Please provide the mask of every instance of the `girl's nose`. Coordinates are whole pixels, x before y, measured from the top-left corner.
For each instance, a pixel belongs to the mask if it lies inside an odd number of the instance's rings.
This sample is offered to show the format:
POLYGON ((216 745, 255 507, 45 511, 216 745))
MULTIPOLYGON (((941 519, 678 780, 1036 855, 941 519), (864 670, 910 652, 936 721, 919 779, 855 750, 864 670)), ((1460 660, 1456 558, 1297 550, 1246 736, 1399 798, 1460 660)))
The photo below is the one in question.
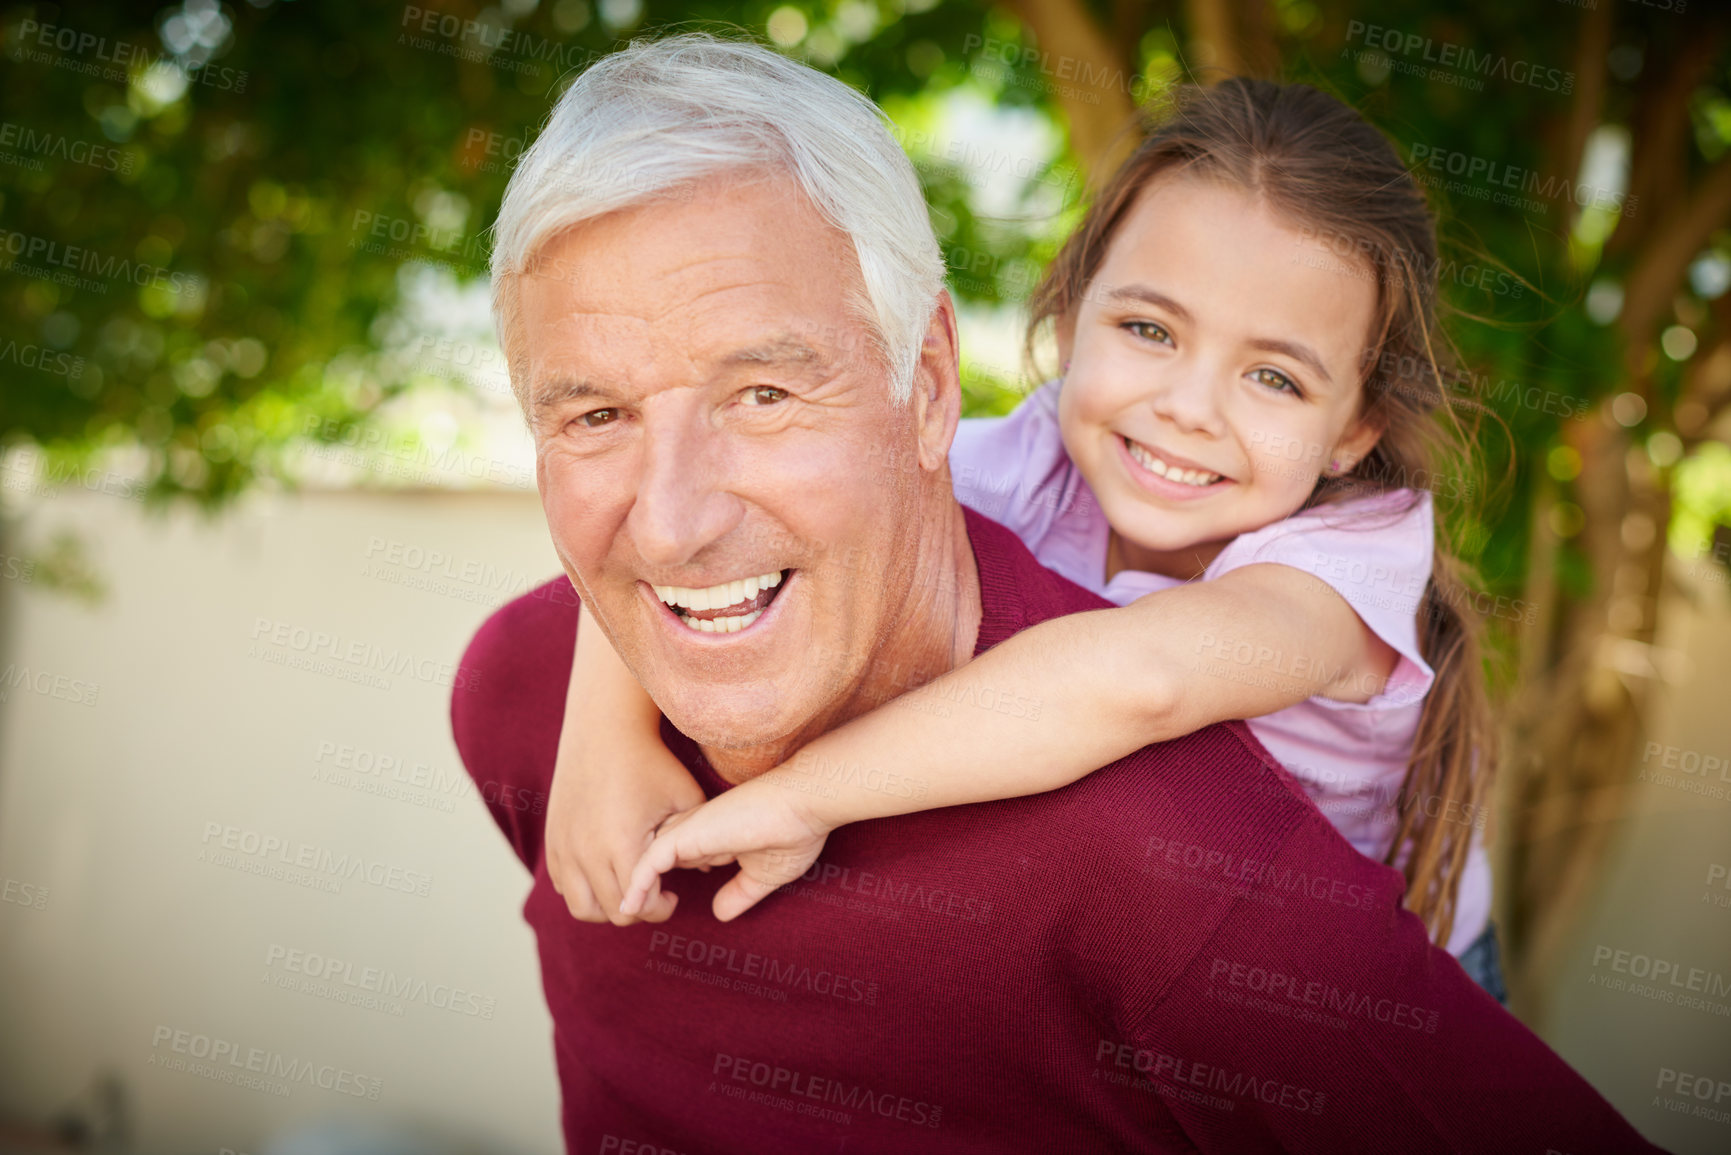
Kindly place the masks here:
POLYGON ((1151 400, 1155 413, 1170 422, 1183 433, 1215 437, 1222 436, 1225 427, 1220 405, 1220 371, 1202 364, 1192 364, 1172 367, 1174 371, 1165 377, 1151 400))

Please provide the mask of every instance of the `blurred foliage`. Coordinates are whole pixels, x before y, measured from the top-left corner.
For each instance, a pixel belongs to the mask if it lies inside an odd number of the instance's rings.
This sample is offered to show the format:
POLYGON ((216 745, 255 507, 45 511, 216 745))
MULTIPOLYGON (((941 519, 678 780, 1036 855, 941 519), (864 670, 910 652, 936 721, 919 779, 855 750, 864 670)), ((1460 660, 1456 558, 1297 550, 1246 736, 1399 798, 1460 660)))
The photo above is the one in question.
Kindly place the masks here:
MULTIPOLYGON (((284 477, 293 445, 347 436, 410 382, 370 362, 412 264, 446 268, 465 280, 485 278, 486 236, 512 163, 569 77, 631 36, 671 27, 743 28, 869 92, 893 118, 923 178, 959 301, 968 309, 1019 304, 1077 216, 1084 174, 1062 144, 1061 69, 1035 47, 1018 16, 976 0, 864 0, 729 4, 659 0, 521 0, 373 5, 334 0, 188 0, 176 6, 22 5, 0 17, 6 130, 0 145, 0 357, 0 444, 34 441, 59 459, 80 459, 107 447, 138 446, 149 493, 218 504, 263 477, 284 477), (1013 167, 1022 192, 1008 203, 986 203, 978 175, 1004 163, 1004 151, 974 156, 955 109, 1006 110, 1027 145, 1013 167)), ((1444 217, 1443 284, 1463 365, 1460 409, 1490 418, 1478 441, 1500 501, 1457 525, 1460 542, 1499 585, 1519 580, 1528 496, 1549 465, 1563 419, 1617 389, 1625 369, 1612 307, 1628 255, 1605 242, 1618 213, 1589 209, 1576 226, 1563 202, 1497 203, 1490 179, 1442 177, 1433 192, 1444 217)), ((1547 150, 1571 110, 1564 86, 1491 75, 1480 91, 1411 74, 1409 66, 1445 44, 1562 74, 1570 68, 1584 15, 1572 5, 1488 0, 1379 0, 1377 5, 1269 0, 1269 31, 1283 78, 1313 82, 1362 108, 1416 163, 1439 150, 1573 184, 1547 150), (1365 24, 1400 30, 1418 50, 1366 51, 1365 24)), ((1659 6, 1620 6, 1611 43, 1604 120, 1626 125, 1641 89, 1664 82, 1643 61, 1673 58, 1693 25, 1659 6)), ((1187 74, 1181 6, 1090 6, 1131 59, 1138 99, 1187 74)), ((1722 60, 1691 100, 1693 172, 1731 144, 1731 86, 1722 60)), ((971 413, 1005 412, 1026 385, 1018 366, 969 361, 964 379, 971 413)), ((1679 295, 1673 323, 1698 328, 1706 322, 1709 283, 1679 295)), ((1684 362, 1659 356, 1654 387, 1674 400, 1684 362)))

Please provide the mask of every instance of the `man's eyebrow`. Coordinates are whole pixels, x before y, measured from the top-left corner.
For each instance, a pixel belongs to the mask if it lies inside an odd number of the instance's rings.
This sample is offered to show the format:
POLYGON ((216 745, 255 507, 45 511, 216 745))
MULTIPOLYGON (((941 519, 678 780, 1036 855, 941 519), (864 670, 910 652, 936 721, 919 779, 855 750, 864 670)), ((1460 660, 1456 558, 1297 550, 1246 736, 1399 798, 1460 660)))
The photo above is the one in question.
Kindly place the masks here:
POLYGON ((815 347, 793 335, 774 338, 733 351, 721 358, 720 363, 724 366, 731 367, 743 364, 766 365, 795 364, 812 365, 824 363, 826 359, 815 347))
POLYGON ((1300 362, 1318 374, 1324 382, 1331 386, 1335 383, 1333 378, 1315 351, 1305 344, 1277 338, 1259 337, 1250 339, 1249 344, 1251 348, 1283 354, 1300 362))
POLYGON ((606 395, 604 391, 582 378, 554 378, 539 385, 534 392, 531 404, 534 410, 541 411, 559 406, 571 401, 587 397, 602 397, 606 395))

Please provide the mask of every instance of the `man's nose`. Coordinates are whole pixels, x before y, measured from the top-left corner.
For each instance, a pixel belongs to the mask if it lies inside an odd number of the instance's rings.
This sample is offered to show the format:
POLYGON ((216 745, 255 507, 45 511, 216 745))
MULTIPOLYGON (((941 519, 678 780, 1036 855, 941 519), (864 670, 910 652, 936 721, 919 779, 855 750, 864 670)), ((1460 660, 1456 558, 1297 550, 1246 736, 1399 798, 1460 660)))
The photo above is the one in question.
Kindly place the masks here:
POLYGON ((711 426, 697 406, 674 405, 646 413, 641 463, 634 503, 625 523, 636 552, 648 565, 681 566, 734 528, 743 516, 743 504, 728 488, 730 455, 723 434, 711 426))
POLYGON ((1223 379, 1231 372, 1225 367, 1197 357, 1169 367, 1153 396, 1154 412, 1169 421, 1182 432, 1217 437, 1223 435, 1225 427, 1220 394, 1223 379))

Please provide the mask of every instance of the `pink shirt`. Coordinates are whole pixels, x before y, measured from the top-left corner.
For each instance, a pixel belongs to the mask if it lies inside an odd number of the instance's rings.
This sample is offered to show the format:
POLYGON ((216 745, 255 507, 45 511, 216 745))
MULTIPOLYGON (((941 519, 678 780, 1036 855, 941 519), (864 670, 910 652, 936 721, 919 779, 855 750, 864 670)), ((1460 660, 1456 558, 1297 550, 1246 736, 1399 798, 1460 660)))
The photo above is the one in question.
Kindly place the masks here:
MULTIPOLYGON (((1207 568, 1200 580, 1210 580, 1247 564, 1279 562, 1327 581, 1400 657, 1383 691, 1362 705, 1317 697, 1247 722, 1257 739, 1299 780, 1324 814, 1360 852, 1381 862, 1397 824, 1396 804, 1433 672, 1420 654, 1416 617, 1432 569, 1433 515, 1430 494, 1402 489, 1310 510, 1234 539, 1207 568)), ((1125 570, 1104 581, 1109 523, 1061 440, 1056 409, 1059 381, 1036 390, 1007 417, 963 420, 949 455, 956 495, 963 504, 1011 528, 1044 566, 1120 605, 1180 583, 1176 578, 1125 570)), ((1490 867, 1483 843, 1483 814, 1459 816, 1476 828, 1463 875, 1448 950, 1458 955, 1487 927, 1491 903, 1490 867)), ((1200 655, 1200 671, 1292 670, 1293 659, 1259 654, 1256 638, 1222 636, 1200 655)))

